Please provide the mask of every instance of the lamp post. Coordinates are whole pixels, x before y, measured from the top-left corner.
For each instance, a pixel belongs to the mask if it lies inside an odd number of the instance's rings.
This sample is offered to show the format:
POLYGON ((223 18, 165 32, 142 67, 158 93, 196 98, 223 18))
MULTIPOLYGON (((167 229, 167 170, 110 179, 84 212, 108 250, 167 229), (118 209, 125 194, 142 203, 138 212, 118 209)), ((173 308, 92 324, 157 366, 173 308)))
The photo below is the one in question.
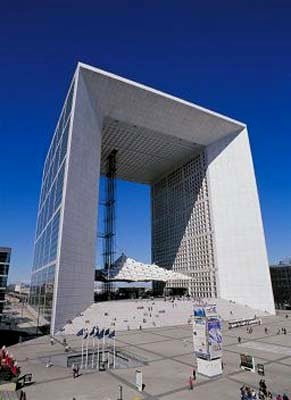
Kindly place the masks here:
POLYGON ((36 329, 36 334, 40 333, 38 332, 39 330, 39 326, 40 312, 41 306, 39 303, 38 308, 37 320, 36 329))
POLYGON ((116 400, 123 400, 123 389, 122 385, 119 385, 119 398, 116 400))

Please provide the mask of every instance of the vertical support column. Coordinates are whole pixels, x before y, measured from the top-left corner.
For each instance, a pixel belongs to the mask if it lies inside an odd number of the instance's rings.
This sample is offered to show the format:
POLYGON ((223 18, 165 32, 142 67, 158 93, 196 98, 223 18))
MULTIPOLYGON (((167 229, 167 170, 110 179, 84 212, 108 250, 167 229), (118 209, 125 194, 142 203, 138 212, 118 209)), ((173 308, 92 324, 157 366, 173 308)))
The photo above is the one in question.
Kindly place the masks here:
POLYGON ((103 116, 93 109, 81 70, 80 68, 77 77, 77 85, 72 119, 72 126, 69 138, 63 193, 63 200, 61 212, 60 229, 53 306, 53 312, 50 332, 55 333, 59 329, 70 319, 74 317, 93 302, 94 290, 94 273, 96 261, 96 246, 97 212, 100 170, 102 127, 103 116))
POLYGON ((263 311, 274 313, 274 304, 265 243, 264 233, 252 159, 249 145, 247 129, 246 128, 239 132, 234 133, 208 146, 206 150, 208 167, 207 174, 210 193, 210 206, 214 230, 214 240, 218 285, 218 293, 219 297, 238 302, 263 311))

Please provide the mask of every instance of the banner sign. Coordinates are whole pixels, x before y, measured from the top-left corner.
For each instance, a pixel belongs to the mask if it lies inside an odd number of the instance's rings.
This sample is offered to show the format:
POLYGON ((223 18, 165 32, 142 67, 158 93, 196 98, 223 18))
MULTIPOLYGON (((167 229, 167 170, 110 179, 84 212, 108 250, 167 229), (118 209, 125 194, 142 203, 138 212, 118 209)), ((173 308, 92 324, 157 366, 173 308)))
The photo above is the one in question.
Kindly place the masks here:
POLYGON ((221 321, 217 318, 212 318, 207 320, 207 326, 208 346, 209 358, 211 360, 217 358, 222 357, 222 330, 221 321))
POLYGON ((253 357, 249 355, 244 354, 240 354, 241 363, 240 364, 241 369, 243 369, 249 371, 255 372, 255 362, 254 357, 253 357))
POLYGON ((143 386, 142 371, 137 369, 136 371, 135 378, 135 384, 138 391, 142 391, 143 386))
POLYGON ((194 317, 217 317, 217 311, 216 304, 209 304, 205 306, 194 306, 194 317))
POLYGON ((216 304, 210 304, 206 306, 205 307, 205 313, 206 317, 217 317, 217 311, 216 304))
POLYGON ((229 329, 230 329, 242 326, 249 325, 261 325, 262 321, 261 319, 255 318, 250 318, 246 319, 240 319, 229 321, 228 324, 229 329))
POLYGON ((195 306, 194 309, 194 317, 203 317, 207 316, 205 314, 205 307, 201 306, 195 306))
POLYGON ((204 358, 208 358, 208 350, 207 339, 206 324, 206 320, 203 318, 195 318, 194 321, 193 333, 193 337, 194 353, 198 356, 204 358))
POLYGON ((194 306, 193 333, 193 338, 194 352, 196 355, 198 357, 209 360, 213 360, 222 357, 222 324, 220 318, 218 318, 216 304, 208 304, 206 305, 198 305, 194 306))

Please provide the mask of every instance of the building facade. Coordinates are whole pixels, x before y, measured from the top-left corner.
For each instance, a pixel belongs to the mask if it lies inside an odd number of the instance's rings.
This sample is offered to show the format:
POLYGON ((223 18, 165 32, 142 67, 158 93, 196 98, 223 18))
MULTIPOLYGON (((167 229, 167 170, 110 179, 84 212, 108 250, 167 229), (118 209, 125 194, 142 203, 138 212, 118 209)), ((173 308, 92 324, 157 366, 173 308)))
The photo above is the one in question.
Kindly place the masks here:
POLYGON ((6 293, 8 276, 10 263, 11 253, 11 248, 4 247, 0 247, 0 321, 1 319, 3 314, 3 310, 5 303, 5 295, 6 293))
POLYGON ((195 297, 217 297, 216 275, 213 240, 213 231, 211 223, 208 185, 206 175, 207 168, 206 153, 203 151, 194 158, 152 186, 152 254, 154 262, 158 265, 175 270, 191 277, 191 281, 172 281, 168 286, 179 288, 188 287, 189 293, 195 297))
POLYGON ((271 279, 272 283, 275 304, 277 308, 281 309, 284 308, 291 309, 291 259, 288 260, 280 261, 279 264, 270 266, 271 279))
MULTIPOLYGON (((79 63, 70 86, 44 165, 36 232, 30 303, 50 322, 52 332, 59 330, 64 324, 85 309, 93 301, 99 188, 99 177, 105 174, 108 156, 113 150, 117 150, 117 169, 116 174, 118 178, 150 185, 152 198, 152 261, 163 267, 176 270, 191 277, 188 290, 194 295, 201 297, 221 297, 274 313, 274 305, 258 196, 246 125, 242 123, 159 91, 84 64, 79 63)), ((184 286, 186 282, 175 282, 177 287, 184 286)))

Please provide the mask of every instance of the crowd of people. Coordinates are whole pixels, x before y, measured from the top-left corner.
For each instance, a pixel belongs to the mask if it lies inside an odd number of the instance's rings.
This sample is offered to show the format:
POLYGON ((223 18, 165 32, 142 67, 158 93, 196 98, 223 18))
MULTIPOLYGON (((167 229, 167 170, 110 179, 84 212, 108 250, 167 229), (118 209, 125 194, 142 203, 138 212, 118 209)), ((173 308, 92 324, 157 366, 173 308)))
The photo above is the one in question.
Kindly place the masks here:
POLYGON ((289 397, 284 393, 283 395, 279 394, 275 397, 274 398, 272 392, 268 389, 266 383, 264 379, 259 380, 259 389, 258 391, 253 388, 250 387, 245 385, 240 388, 241 398, 241 400, 268 400, 272 399, 279 400, 289 400, 289 397))
POLYGON ((0 356, 0 372, 2 376, 4 375, 8 381, 14 377, 18 377, 20 374, 20 368, 17 363, 12 354, 9 354, 8 349, 7 351, 6 346, 1 347, 0 356))

